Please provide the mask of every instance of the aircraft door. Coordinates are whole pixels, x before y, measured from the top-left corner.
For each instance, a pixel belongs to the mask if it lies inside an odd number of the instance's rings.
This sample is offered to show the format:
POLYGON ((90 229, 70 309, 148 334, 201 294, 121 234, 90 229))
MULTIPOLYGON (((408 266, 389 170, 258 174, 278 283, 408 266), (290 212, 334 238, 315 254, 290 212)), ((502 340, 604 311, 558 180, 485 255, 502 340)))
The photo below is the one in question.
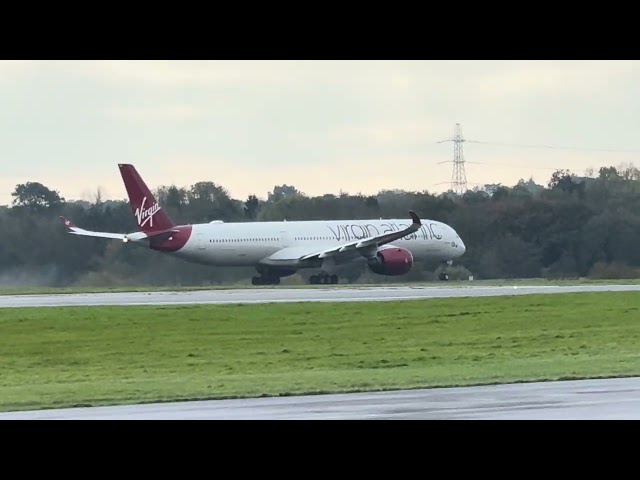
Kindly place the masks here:
POLYGON ((284 230, 280 230, 280 243, 282 248, 287 248, 285 247, 293 246, 293 240, 291 235, 289 231, 284 230))
POLYGON ((196 244, 198 249, 201 250, 205 250, 206 248, 206 240, 203 233, 197 233, 196 236, 196 244))

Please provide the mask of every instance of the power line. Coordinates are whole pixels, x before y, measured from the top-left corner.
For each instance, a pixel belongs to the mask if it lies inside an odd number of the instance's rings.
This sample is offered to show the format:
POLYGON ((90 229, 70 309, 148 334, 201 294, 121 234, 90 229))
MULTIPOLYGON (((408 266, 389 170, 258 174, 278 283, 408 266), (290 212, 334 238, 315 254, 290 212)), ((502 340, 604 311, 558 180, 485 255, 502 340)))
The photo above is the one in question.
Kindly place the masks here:
MULTIPOLYGON (((442 143, 452 141, 454 144, 454 159, 441 162, 437 164, 450 163, 454 163, 451 182, 451 190, 457 194, 463 194, 467 189, 467 182, 464 164, 468 163, 495 166, 500 166, 513 168, 555 171, 560 169, 556 167, 544 167, 522 166, 511 164, 489 162, 465 161, 461 144, 465 142, 483 145, 505 147, 549 149, 583 151, 615 153, 640 153, 640 150, 608 149, 603 149, 584 147, 579 147, 533 144, 522 144, 498 142, 491 142, 465 139, 462 135, 460 123, 456 123, 454 134, 454 138, 438 141, 435 143, 442 143)), ((433 185, 440 185, 449 182, 440 182, 433 185)), ((475 183, 471 182, 472 185, 481 185, 475 183)))
MULTIPOLYGON (((501 163, 487 162, 471 162, 467 161, 466 163, 470 163, 486 165, 495 166, 503 166, 513 168, 526 169, 553 170, 561 170, 557 167, 538 167, 526 166, 510 164, 501 163)), ((447 162, 438 162, 441 163, 449 163, 447 162)))
MULTIPOLYGON (((466 140, 466 142, 493 146, 513 147, 520 148, 531 148, 554 149, 564 150, 587 151, 599 152, 616 153, 640 153, 640 150, 609 149, 603 149, 584 147, 559 146, 549 145, 538 145, 516 144, 496 142, 491 142, 472 140, 466 140)), ((441 143, 440 141, 435 143, 441 143)))

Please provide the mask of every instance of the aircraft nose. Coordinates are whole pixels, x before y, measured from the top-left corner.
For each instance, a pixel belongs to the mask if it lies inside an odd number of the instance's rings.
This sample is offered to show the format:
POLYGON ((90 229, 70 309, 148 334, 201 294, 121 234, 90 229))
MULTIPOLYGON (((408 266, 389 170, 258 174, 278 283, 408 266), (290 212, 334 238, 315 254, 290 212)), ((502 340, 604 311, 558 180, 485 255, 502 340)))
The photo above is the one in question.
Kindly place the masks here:
POLYGON ((455 245, 455 250, 458 256, 462 256, 466 251, 466 247, 463 241, 460 236, 456 233, 455 236, 456 236, 455 245))
POLYGON ((466 251, 466 247, 463 241, 461 240, 460 240, 458 245, 460 250, 461 250, 461 255, 465 253, 466 251))

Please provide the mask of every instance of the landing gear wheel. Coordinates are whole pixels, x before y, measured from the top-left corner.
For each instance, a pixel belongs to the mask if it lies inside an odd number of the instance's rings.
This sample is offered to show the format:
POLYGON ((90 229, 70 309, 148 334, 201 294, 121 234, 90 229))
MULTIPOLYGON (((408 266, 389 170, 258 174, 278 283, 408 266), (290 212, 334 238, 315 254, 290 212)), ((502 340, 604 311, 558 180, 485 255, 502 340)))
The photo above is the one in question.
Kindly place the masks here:
POLYGON ((336 275, 331 275, 330 279, 330 283, 333 284, 338 284, 338 276, 336 275))
POLYGON ((446 272, 442 272, 441 274, 440 272, 439 279, 442 281, 448 281, 449 279, 449 277, 447 273, 446 272))

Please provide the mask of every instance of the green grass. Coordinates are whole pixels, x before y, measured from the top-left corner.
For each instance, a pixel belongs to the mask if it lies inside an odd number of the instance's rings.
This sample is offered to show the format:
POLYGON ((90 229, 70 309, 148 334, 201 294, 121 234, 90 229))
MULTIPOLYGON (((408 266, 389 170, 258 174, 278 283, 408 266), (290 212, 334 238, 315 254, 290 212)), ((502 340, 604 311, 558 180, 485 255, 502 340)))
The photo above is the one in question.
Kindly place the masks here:
POLYGON ((290 288, 304 289, 323 288, 376 288, 381 286, 390 287, 416 287, 425 286, 434 287, 479 286, 509 286, 513 285, 526 286, 551 285, 551 286, 564 285, 616 284, 633 285, 640 284, 640 279, 579 279, 563 280, 527 279, 456 281, 410 282, 403 283, 397 282, 386 282, 366 284, 311 285, 287 284, 286 277, 280 286, 264 286, 258 287, 248 284, 197 286, 155 286, 149 285, 110 287, 83 287, 79 286, 63 287, 0 287, 0 295, 33 295, 56 294, 101 293, 152 291, 190 291, 259 288, 265 289, 290 288))
POLYGON ((251 305, 133 307, 0 308, 0 410, 11 410, 175 400, 376 390, 600 377, 640 375, 640 292, 615 292, 448 299, 370 303, 318 303, 251 305))

